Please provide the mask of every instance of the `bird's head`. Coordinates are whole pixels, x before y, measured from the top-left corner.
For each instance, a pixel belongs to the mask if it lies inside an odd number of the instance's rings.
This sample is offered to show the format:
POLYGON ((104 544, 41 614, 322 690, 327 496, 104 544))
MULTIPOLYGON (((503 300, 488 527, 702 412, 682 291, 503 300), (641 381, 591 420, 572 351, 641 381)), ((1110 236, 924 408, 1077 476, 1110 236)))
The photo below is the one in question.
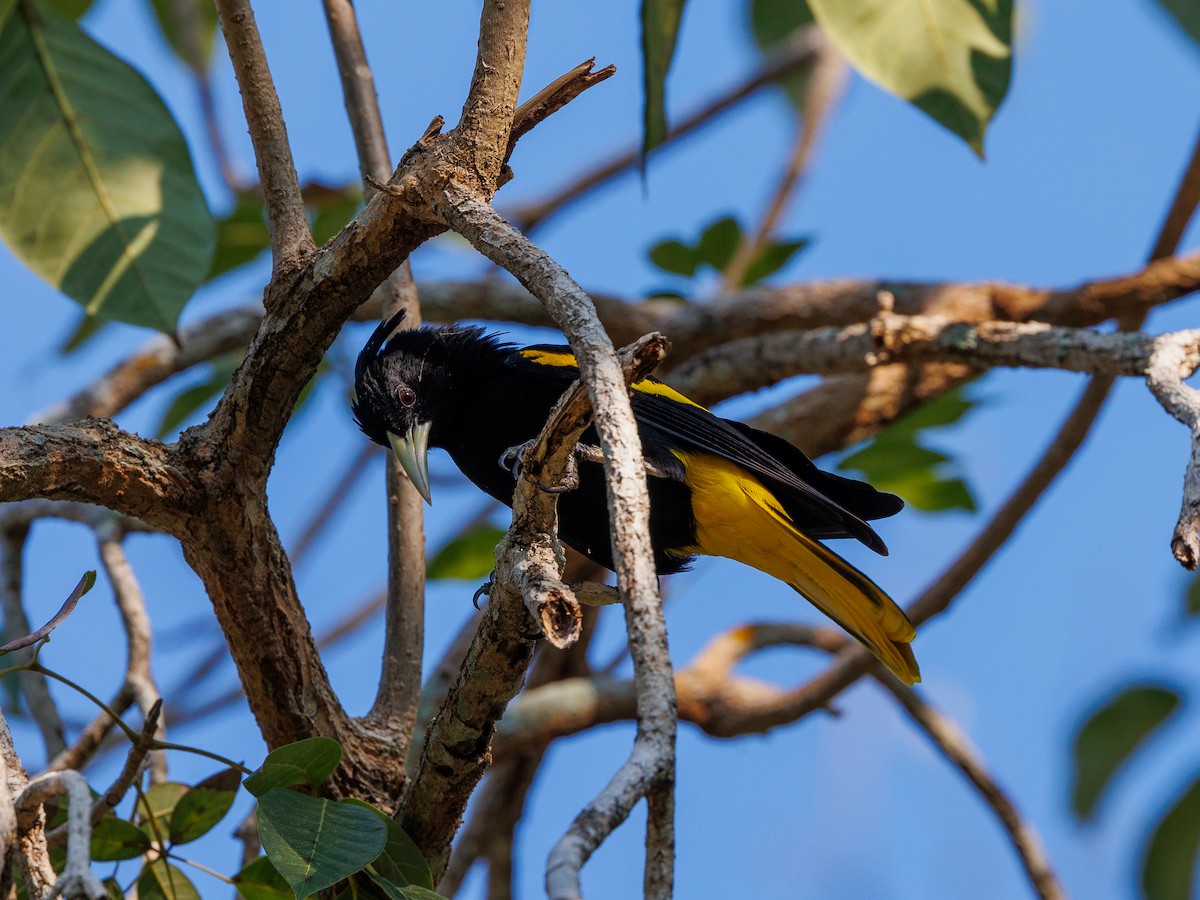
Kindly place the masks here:
POLYGON ((426 328, 396 331, 406 312, 402 310, 375 329, 357 358, 352 411, 362 431, 376 443, 391 447, 410 479, 427 503, 431 502, 427 457, 432 429, 436 443, 437 429, 446 427, 454 415, 454 385, 462 351, 483 344, 494 346, 477 328, 426 328))

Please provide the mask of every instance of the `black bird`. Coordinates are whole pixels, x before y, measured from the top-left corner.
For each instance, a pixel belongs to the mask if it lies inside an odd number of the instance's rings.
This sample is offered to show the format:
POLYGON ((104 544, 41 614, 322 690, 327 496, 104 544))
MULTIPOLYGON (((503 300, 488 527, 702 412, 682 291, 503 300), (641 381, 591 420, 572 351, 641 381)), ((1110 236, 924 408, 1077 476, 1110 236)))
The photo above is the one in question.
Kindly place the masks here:
MULTIPOLYGON (((852 536, 882 555, 887 547, 866 521, 894 515, 904 502, 869 485, 819 470, 801 451, 779 437, 715 415, 654 378, 632 384, 632 403, 649 469, 650 531, 659 574, 683 571, 698 554, 738 559, 787 583, 871 650, 898 677, 910 685, 921 677, 909 644, 915 631, 902 610, 871 580, 817 541, 852 536)), ((403 312, 377 327, 357 358, 352 409, 360 427, 372 441, 391 447, 426 502, 431 500, 426 457, 429 446, 446 449, 463 474, 492 497, 511 506, 516 478, 503 456, 540 434, 552 406, 580 373, 568 347, 544 345, 517 348, 473 327, 439 327, 395 332, 403 312)), ((580 454, 578 487, 559 497, 559 538, 567 544, 605 567, 613 568, 603 470, 595 454, 580 454)), ((595 431, 588 430, 582 443, 596 445, 595 431)))

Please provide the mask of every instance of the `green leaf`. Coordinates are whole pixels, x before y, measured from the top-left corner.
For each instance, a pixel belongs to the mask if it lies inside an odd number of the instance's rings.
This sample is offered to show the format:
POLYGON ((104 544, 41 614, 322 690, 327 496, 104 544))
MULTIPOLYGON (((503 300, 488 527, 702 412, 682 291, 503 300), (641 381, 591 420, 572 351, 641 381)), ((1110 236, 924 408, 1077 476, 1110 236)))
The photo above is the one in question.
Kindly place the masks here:
POLYGON ((139 900, 200 900, 200 895, 194 886, 182 871, 164 860, 159 859, 147 864, 143 869, 137 883, 139 900))
POLYGON ((1200 615, 1200 577, 1192 579, 1188 586, 1185 599, 1186 609, 1186 614, 1190 617, 1200 615))
POLYGON ((742 240, 742 230, 736 219, 727 216, 717 220, 706 227, 700 237, 695 253, 699 259, 719 272, 724 270, 732 260, 742 240))
POLYGON ((1142 887, 1146 900, 1191 900, 1195 895, 1194 887, 1197 853, 1200 848, 1200 776, 1196 778, 1169 808, 1152 832, 1142 862, 1142 887))
POLYGON ((420 850, 415 843, 393 818, 374 806, 363 801, 351 798, 342 802, 359 805, 376 813, 387 826, 387 840, 383 850, 370 866, 376 874, 392 884, 400 886, 409 885, 423 886, 432 889, 433 885, 431 872, 420 850))
POLYGON ((1158 4, 1172 17, 1180 28, 1196 43, 1200 45, 1200 5, 1194 0, 1158 0, 1158 4))
POLYGON ((749 11, 750 15, 751 32, 758 47, 763 50, 773 49, 790 37, 796 31, 814 23, 813 13, 806 0, 752 0, 749 11))
POLYGON ((139 798, 135 806, 136 820, 147 835, 153 839, 166 839, 169 829, 169 822, 177 804, 190 788, 186 785, 173 782, 166 782, 150 786, 139 798))
POLYGON ((334 802, 275 787, 260 796, 257 817, 264 851, 279 872, 292 887, 298 900, 302 900, 360 871, 380 855, 387 841, 387 826, 375 812, 345 801, 334 802))
POLYGON ((65 356, 71 355, 81 348, 95 336, 107 323, 97 317, 85 313, 79 317, 75 326, 59 347, 59 353, 65 356))
POLYGON ((947 455, 924 446, 920 441, 925 431, 954 424, 976 405, 956 389, 902 417, 863 448, 843 458, 838 468, 857 472, 878 489, 898 494, 915 508, 930 512, 958 509, 974 511, 977 506, 969 486, 956 472, 958 465, 947 455))
POLYGON ((290 886, 266 856, 255 858, 231 879, 237 887, 240 896, 247 900, 292 900, 294 894, 290 886))
POLYGON ((125 900, 125 894, 120 884, 115 878, 110 877, 104 879, 102 883, 110 900, 125 900))
POLYGON ((93 4, 94 0, 38 0, 39 4, 68 19, 77 20, 87 13, 93 4))
POLYGON ((371 880, 384 894, 387 900, 447 900, 444 896, 429 888, 417 885, 398 885, 381 876, 373 870, 373 866, 367 869, 367 874, 371 880))
POLYGON ((1081 820, 1092 818, 1105 791, 1115 776, 1139 747, 1166 721, 1179 705, 1180 699, 1175 691, 1159 685, 1139 685, 1125 688, 1105 702, 1084 721, 1076 735, 1073 744, 1072 809, 1081 820))
POLYGON ((665 82, 674 54, 685 0, 642 0, 641 15, 643 63, 644 110, 643 120, 644 128, 642 152, 643 159, 665 139, 668 130, 666 118, 665 82))
POLYGON ((193 415, 218 398, 228 386, 242 358, 239 353, 225 355, 208 364, 206 377, 200 383, 187 387, 174 396, 165 409, 156 430, 156 439, 163 439, 191 419, 193 415))
POLYGON ((199 75, 205 75, 211 58, 215 39, 218 28, 218 17, 215 4, 204 0, 151 0, 151 5, 160 29, 172 49, 182 62, 199 75))
POLYGON ((181 797, 170 816, 168 833, 172 844, 183 844, 195 840, 210 831, 226 814, 236 798, 236 790, 217 790, 200 787, 194 787, 181 797))
POLYGON ((173 332, 180 312, 208 270, 214 243, 214 224, 196 179, 185 140, 165 106, 141 75, 90 39, 73 23, 37 6, 11 3, 0 19, 0 234, 24 264, 96 315, 173 332))
POLYGON ((1013 0, 808 0, 816 20, 862 75, 912 104, 963 139, 982 157, 985 128, 1007 92, 1011 71, 1013 0))
POLYGON ((649 250, 648 255, 651 262, 661 270, 674 274, 690 277, 695 274, 699 259, 694 249, 675 239, 669 239, 656 244, 649 250))
MULTIPOLYGON (((768 61, 777 56, 780 50, 796 32, 814 24, 812 12, 805 0, 751 0, 749 8, 751 33, 758 47, 768 61)), ((799 109, 803 108, 810 73, 808 69, 802 69, 779 81, 779 85, 787 95, 793 106, 799 109)))
POLYGON ((314 242, 320 247, 341 230, 357 213, 363 204, 363 194, 361 185, 357 183, 345 185, 329 185, 318 182, 312 182, 304 186, 302 193, 309 215, 314 242))
POLYGON ((151 840, 143 831, 131 822, 112 816, 105 816, 92 830, 90 849, 91 859, 98 862, 131 859, 141 855, 150 849, 151 840))
POLYGON ((269 753, 260 769, 246 779, 244 786, 253 796, 260 797, 272 789, 295 785, 318 786, 330 776, 341 761, 342 749, 338 741, 325 737, 312 737, 277 748, 269 753))
POLYGON ((450 579, 475 580, 487 575, 495 566, 495 548, 507 531, 494 525, 483 523, 471 526, 439 550, 428 564, 427 575, 428 579, 450 579))
POLYGON ((773 242, 760 250, 748 267, 742 281, 742 287, 749 287, 762 281, 786 266, 798 252, 808 247, 810 242, 806 237, 787 241, 773 242))
POLYGON ((238 194, 233 208, 216 223, 215 249, 205 281, 209 281, 254 260, 270 247, 270 240, 261 193, 256 189, 238 194))

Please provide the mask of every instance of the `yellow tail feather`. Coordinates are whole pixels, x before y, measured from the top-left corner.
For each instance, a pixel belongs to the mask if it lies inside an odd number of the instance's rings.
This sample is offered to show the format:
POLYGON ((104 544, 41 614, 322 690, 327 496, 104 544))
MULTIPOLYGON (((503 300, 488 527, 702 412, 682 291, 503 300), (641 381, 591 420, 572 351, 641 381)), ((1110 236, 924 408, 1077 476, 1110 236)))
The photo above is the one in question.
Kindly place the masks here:
POLYGON ((692 493, 693 512, 696 522, 696 547, 682 548, 685 552, 726 557, 741 561, 787 583, 868 648, 901 680, 910 685, 920 680, 919 670, 909 644, 916 633, 902 610, 870 579, 818 542, 797 530, 773 494, 757 479, 732 462, 706 453, 672 451, 684 464, 685 480, 692 493))

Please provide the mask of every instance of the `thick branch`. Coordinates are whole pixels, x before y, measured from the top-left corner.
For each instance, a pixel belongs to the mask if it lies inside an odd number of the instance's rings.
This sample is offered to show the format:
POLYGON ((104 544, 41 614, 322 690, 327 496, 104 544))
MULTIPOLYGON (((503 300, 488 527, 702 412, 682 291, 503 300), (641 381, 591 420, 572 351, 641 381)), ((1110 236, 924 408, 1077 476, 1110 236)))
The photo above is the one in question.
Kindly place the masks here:
POLYGON ((193 499, 189 494, 187 477, 163 444, 121 431, 110 420, 94 419, 71 425, 0 428, 0 501, 24 500, 35 497, 82 502, 102 506, 139 519, 157 529, 177 535, 188 526, 193 499))
POLYGON ((465 157, 465 169, 473 175, 476 187, 490 197, 499 182, 502 167, 507 157, 510 137, 524 66, 530 6, 529 0, 485 0, 481 15, 478 50, 474 75, 457 130, 465 157))
POLYGON ((222 30, 242 96, 244 112, 254 150, 266 208, 275 271, 298 264, 301 257, 314 248, 280 105, 249 0, 216 0, 222 30))

